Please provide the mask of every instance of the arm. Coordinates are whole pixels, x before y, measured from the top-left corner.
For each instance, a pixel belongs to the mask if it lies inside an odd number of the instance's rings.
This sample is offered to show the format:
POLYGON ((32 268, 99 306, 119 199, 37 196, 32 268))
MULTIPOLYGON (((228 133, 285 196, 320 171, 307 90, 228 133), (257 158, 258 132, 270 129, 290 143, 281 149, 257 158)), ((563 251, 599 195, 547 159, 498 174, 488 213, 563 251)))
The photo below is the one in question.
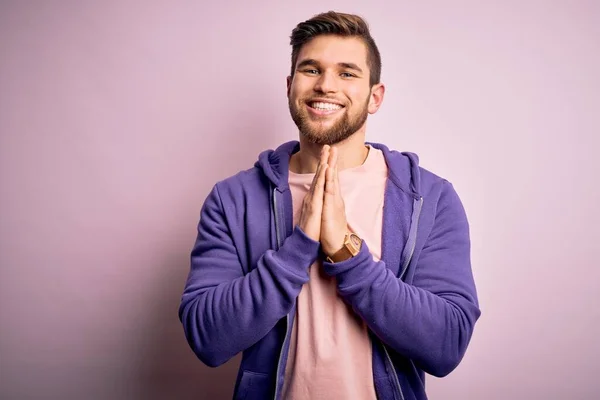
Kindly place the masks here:
POLYGON ((325 272, 337 278, 339 293, 366 322, 376 335, 397 352, 412 360, 426 372, 435 376, 445 376, 456 367, 464 355, 480 312, 470 262, 470 243, 468 223, 464 209, 457 194, 449 183, 444 182, 432 231, 419 257, 412 286, 400 280, 381 262, 374 261, 365 242, 357 256, 341 263, 324 263, 325 272))
POLYGON ((217 186, 214 186, 202 208, 197 239, 191 254, 191 266, 179 309, 179 315, 188 343, 200 360, 209 366, 215 367, 222 364, 238 353, 253 345, 268 333, 290 310, 304 283, 308 281, 308 268, 318 256, 319 243, 306 236, 300 228, 295 228, 291 236, 287 238, 278 251, 269 250, 261 257, 253 270, 244 276, 225 217, 217 186))

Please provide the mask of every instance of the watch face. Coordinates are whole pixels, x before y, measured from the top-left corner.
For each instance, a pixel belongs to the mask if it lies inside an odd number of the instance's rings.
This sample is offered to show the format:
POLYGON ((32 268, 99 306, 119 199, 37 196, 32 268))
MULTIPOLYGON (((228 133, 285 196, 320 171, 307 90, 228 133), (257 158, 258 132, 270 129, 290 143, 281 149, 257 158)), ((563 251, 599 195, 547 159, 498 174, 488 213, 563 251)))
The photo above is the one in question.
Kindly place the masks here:
POLYGON ((353 246, 358 249, 360 247, 361 243, 361 239, 355 234, 351 234, 350 236, 350 240, 353 246))

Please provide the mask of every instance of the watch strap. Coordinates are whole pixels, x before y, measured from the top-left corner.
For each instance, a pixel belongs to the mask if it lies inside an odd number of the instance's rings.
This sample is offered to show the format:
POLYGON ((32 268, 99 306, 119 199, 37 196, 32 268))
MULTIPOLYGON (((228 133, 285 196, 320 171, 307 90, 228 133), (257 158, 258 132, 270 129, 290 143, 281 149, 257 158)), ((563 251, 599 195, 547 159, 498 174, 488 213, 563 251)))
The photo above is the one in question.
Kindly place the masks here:
POLYGON ((349 259, 353 257, 358 254, 362 245, 362 239, 355 234, 351 233, 346 235, 342 248, 332 255, 326 257, 326 261, 330 263, 335 263, 344 261, 349 259))

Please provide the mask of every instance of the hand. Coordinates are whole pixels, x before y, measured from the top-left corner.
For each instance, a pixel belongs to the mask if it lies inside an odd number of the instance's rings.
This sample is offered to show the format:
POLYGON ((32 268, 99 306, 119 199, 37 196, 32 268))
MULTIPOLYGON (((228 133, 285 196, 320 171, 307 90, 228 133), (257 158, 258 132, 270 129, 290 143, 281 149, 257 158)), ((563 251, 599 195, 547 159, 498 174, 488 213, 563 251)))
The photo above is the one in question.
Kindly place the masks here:
POLYGON ((323 252, 330 257, 343 247, 345 236, 347 232, 347 222, 344 202, 341 193, 339 185, 337 161, 338 155, 338 148, 332 148, 329 152, 328 167, 326 171, 325 188, 321 225, 321 244, 323 252))
POLYGON ((318 166, 310 189, 303 199, 302 210, 298 225, 308 237, 315 241, 320 241, 322 212, 324 201, 324 190, 326 175, 328 168, 329 146, 323 146, 321 154, 320 162, 318 166))

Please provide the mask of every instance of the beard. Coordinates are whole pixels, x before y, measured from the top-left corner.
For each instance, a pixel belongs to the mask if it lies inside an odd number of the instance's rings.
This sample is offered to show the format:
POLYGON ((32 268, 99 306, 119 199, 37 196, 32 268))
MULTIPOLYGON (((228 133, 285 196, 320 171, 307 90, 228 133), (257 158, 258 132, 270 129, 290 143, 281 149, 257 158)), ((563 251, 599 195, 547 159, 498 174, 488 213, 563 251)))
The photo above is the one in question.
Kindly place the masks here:
POLYGON ((324 126, 325 122, 311 119, 305 107, 298 108, 298 104, 306 105, 308 101, 304 100, 296 102, 289 98, 288 103, 291 116, 298 128, 301 135, 305 137, 309 142, 318 145, 334 145, 343 141, 350 137, 363 126, 367 119, 368 115, 368 103, 369 97, 361 108, 355 113, 351 115, 345 106, 342 110, 342 115, 337 118, 333 125, 328 128, 324 126))

